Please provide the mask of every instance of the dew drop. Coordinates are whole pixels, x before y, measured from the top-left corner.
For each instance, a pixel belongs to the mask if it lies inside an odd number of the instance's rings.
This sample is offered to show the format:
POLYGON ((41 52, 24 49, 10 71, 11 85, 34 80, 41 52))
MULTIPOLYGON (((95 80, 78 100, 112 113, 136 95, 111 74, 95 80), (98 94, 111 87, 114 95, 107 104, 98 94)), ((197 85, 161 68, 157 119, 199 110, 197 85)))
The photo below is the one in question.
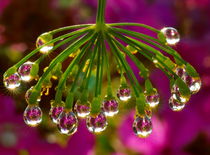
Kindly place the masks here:
POLYGON ((131 97, 131 91, 129 87, 125 86, 120 86, 120 87, 117 92, 117 97, 122 101, 128 101, 131 97))
POLYGON ((190 97, 185 96, 181 94, 179 89, 177 85, 173 85, 171 92, 172 94, 172 99, 173 97, 175 101, 176 100, 180 102, 181 103, 185 103, 189 101, 190 97))
MULTIPOLYGON (((49 33, 44 33, 40 35, 37 39, 36 44, 37 48, 47 43, 53 39, 53 36, 49 33)), ((45 46, 40 49, 40 52, 44 54, 46 54, 51 50, 53 49, 54 44, 49 44, 45 46)))
POLYGON ((106 117, 104 113, 101 113, 95 116, 93 116, 89 115, 86 119, 86 125, 88 130, 93 133, 99 133, 105 130, 107 126, 107 122, 106 117))
POLYGON ((136 117, 133 123, 133 130, 136 135, 141 138, 145 138, 149 136, 152 132, 152 123, 151 119, 146 116, 136 116, 136 117))
POLYGON ((146 101, 151 108, 152 108, 156 107, 159 103, 160 97, 158 93, 156 92, 154 93, 146 95, 148 94, 145 94, 146 98, 146 101))
POLYGON ((185 106, 185 104, 180 102, 176 100, 172 97, 169 99, 169 107, 170 107, 172 111, 179 111, 183 110, 183 109, 185 106))
POLYGON ((183 77, 184 82, 187 84, 192 94, 194 94, 198 92, 201 88, 202 83, 201 85, 201 79, 198 77, 192 77, 187 74, 186 73, 183 77))
POLYGON ((20 76, 23 81, 30 81, 32 77, 30 75, 31 70, 34 63, 29 61, 27 62, 26 62, 19 67, 18 72, 20 76))
POLYGON ((9 76, 4 78, 4 84, 6 88, 11 89, 11 90, 16 88, 20 86, 21 80, 21 79, 18 73, 15 73, 9 76))
POLYGON ((90 114, 90 103, 88 100, 87 103, 83 104, 82 104, 80 100, 77 100, 76 105, 75 103, 74 110, 75 110, 78 117, 84 118, 90 114))
POLYGON ((107 97, 106 96, 102 104, 102 109, 105 115, 111 117, 115 115, 119 112, 118 105, 118 103, 115 98, 111 97, 113 98, 107 97))
POLYGON ((67 112, 64 110, 60 115, 58 120, 58 124, 57 125, 60 132, 60 133, 68 135, 70 135, 74 134, 77 130, 78 124, 78 120, 76 116, 73 112, 69 111, 71 112, 67 112))
POLYGON ((40 124, 42 120, 42 112, 39 106, 35 105, 28 105, 24 112, 23 118, 25 123, 30 126, 34 127, 40 124))
POLYGON ((50 117, 52 121, 56 124, 58 123, 58 120, 60 115, 64 110, 64 103, 62 102, 63 103, 55 106, 54 107, 53 102, 51 102, 51 108, 49 114, 50 117))
POLYGON ((163 27, 165 28, 161 29, 161 31, 165 37, 166 39, 167 44, 169 45, 173 45, 177 44, 180 40, 180 36, 178 32, 175 28, 171 27, 163 27))

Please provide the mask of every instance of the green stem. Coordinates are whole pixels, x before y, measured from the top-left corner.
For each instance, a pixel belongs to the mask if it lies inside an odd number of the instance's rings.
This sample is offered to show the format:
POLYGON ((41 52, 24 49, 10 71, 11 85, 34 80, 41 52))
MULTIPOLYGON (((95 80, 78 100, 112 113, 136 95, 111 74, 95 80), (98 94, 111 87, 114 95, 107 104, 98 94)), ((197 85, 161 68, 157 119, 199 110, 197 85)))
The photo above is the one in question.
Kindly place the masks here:
MULTIPOLYGON (((112 30, 110 31, 111 33, 112 34, 122 40, 126 43, 134 47, 139 51, 138 49, 139 48, 141 49, 145 49, 145 50, 147 53, 144 53, 141 52, 142 55, 146 55, 148 53, 149 54, 149 51, 156 54, 160 56, 159 50, 158 52, 156 49, 155 49, 143 43, 138 41, 138 44, 136 40, 135 43, 133 40, 118 33, 112 30), (139 47, 137 48, 135 47, 139 47)), ((176 77, 178 76, 166 65, 158 58, 156 57, 159 63, 161 63, 161 65, 162 65, 172 74, 176 77)), ((150 60, 152 60, 151 57, 150 60)))
POLYGON ((136 32, 123 29, 119 28, 111 28, 115 31, 121 33, 123 33, 132 37, 134 37, 141 40, 146 42, 166 52, 171 55, 176 59, 180 61, 181 63, 186 64, 186 61, 182 59, 180 55, 174 50, 168 46, 163 45, 165 46, 158 45, 161 44, 162 44, 159 40, 147 35, 140 33, 136 32), (154 43, 156 42, 159 43, 159 44, 154 43), (153 41, 150 41, 151 40, 153 41))
POLYGON ((79 39, 68 47, 62 52, 54 59, 51 62, 48 68, 43 74, 42 76, 37 83, 34 88, 30 97, 29 102, 29 103, 34 104, 37 99, 39 95, 39 93, 41 90, 42 83, 45 79, 47 76, 55 66, 56 64, 65 60, 66 58, 67 57, 73 52, 81 46, 86 42, 91 39, 92 35, 91 31, 90 33, 89 33, 83 37, 79 39))
MULTIPOLYGON (((78 64, 82 57, 90 46, 91 42, 90 42, 84 46, 79 54, 75 57, 66 70, 59 81, 57 88, 56 94, 55 97, 55 103, 59 104, 61 102, 62 98, 62 93, 64 85, 69 74, 73 68, 75 64, 78 64)), ((74 83, 77 83, 75 82, 77 78, 76 77, 74 83)), ((73 83, 72 87, 74 85, 73 83)))
POLYGON ((107 25, 112 27, 113 26, 133 26, 142 27, 150 30, 156 33, 159 33, 161 31, 150 26, 144 24, 134 23, 113 23, 111 24, 107 24, 107 25))
POLYGON ((17 68, 18 68, 31 57, 35 54, 40 51, 41 48, 48 45, 64 39, 65 38, 72 36, 81 32, 81 34, 84 34, 88 32, 89 30, 90 32, 90 28, 85 28, 83 29, 69 33, 58 37, 39 47, 34 50, 31 52, 17 63, 15 66, 17 68))
POLYGON ((143 92, 143 91, 139 85, 138 81, 135 76, 130 67, 125 60, 121 54, 120 56, 120 52, 119 50, 113 42, 110 36, 107 36, 107 40, 111 49, 113 54, 114 54, 116 58, 118 58, 124 68, 131 83, 134 90, 134 92, 137 98, 139 95, 139 91, 142 92, 143 92))
POLYGON ((105 23, 105 19, 104 18, 105 14, 106 0, 98 0, 98 7, 96 21, 96 25, 99 26, 104 24, 105 23))
POLYGON ((97 64, 96 77, 95 92, 95 97, 97 97, 100 93, 100 89, 99 91, 100 87, 100 63, 101 65, 100 58, 101 54, 100 49, 101 51, 100 47, 100 45, 97 51, 97 55, 98 53, 97 58, 97 64))

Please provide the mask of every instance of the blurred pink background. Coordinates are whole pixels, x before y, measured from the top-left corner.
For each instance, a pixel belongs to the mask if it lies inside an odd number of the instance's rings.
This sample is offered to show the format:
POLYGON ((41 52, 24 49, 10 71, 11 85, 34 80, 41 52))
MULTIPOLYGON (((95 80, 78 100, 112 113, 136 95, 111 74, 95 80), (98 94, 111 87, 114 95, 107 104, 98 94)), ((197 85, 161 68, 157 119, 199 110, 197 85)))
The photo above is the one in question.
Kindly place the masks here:
MULTIPOLYGON (((154 84, 159 90, 161 97, 161 102, 152 119, 154 127, 153 132, 147 139, 141 139, 133 135, 132 126, 134 111, 131 107, 122 110, 118 116, 109 120, 109 125, 106 131, 99 135, 95 136, 87 131, 84 121, 80 121, 78 132, 70 137, 59 134, 55 125, 52 124, 48 116, 50 104, 45 102, 50 99, 41 102, 41 106, 45 114, 43 122, 38 128, 31 128, 25 125, 22 116, 26 103, 24 99, 24 93, 29 85, 24 85, 21 91, 14 93, 8 92, 0 81, 0 154, 5 155, 27 154, 34 155, 44 154, 45 155, 58 155, 62 154, 79 155, 137 155, 141 154, 146 155, 210 155, 210 65, 210 0, 107 0, 106 22, 134 22, 147 24, 156 28, 160 29, 165 26, 171 26, 178 29, 182 37, 181 42, 175 47, 186 61, 192 64, 200 74, 202 81, 202 88, 200 92, 192 97, 190 101, 184 110, 180 112, 172 112, 169 108, 167 102, 170 95, 168 79, 159 69, 152 69, 152 80, 154 84)), ((28 53, 35 48, 35 39, 42 33, 60 27, 69 25, 94 22, 97 4, 97 0, 0 0, 0 50, 1 82, 3 73, 11 66, 17 62, 28 53)), ((132 30, 138 31, 138 27, 132 30)))

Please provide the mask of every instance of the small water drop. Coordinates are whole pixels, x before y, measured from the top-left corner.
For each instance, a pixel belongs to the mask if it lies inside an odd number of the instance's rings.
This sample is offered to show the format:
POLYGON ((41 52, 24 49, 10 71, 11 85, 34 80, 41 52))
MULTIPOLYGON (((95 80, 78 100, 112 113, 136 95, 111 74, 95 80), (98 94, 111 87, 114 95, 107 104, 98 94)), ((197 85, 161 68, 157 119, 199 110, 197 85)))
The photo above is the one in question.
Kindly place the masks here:
MULTIPOLYGON (((49 33, 44 33, 40 35, 37 39, 36 44, 37 48, 47 43, 53 39, 53 36, 49 33)), ((51 50, 53 49, 54 44, 49 44, 45 46, 40 49, 40 52, 44 54, 46 54, 51 50)))
POLYGON ((40 124, 42 120, 42 112, 39 106, 35 105, 28 105, 24 112, 23 118, 25 123, 30 126, 34 127, 40 124))
POLYGON ((159 103, 160 97, 158 93, 156 91, 155 93, 149 94, 145 94, 146 98, 146 101, 151 108, 152 108, 156 107, 159 103))
POLYGON ((27 62, 26 62, 19 67, 18 72, 20 76, 23 81, 30 81, 32 77, 30 75, 31 70, 34 63, 29 61, 27 62))
POLYGON ((201 79, 198 77, 192 77, 187 74, 186 73, 183 77, 183 79, 188 86, 192 94, 194 94, 198 92, 201 88, 202 82, 201 84, 201 79))
POLYGON ((176 100, 172 97, 169 99, 169 107, 170 107, 172 111, 179 111, 183 110, 183 109, 185 106, 185 104, 180 102, 176 100))
MULTIPOLYGON (((29 103, 29 99, 33 89, 33 85, 31 88, 26 91, 25 95, 25 99, 27 103, 29 103)), ((37 102, 40 102, 41 101, 41 97, 40 95, 37 99, 37 102)))
POLYGON ((161 29, 161 31, 165 37, 166 39, 167 44, 169 45, 173 45, 177 44, 180 40, 180 36, 178 32, 175 28, 171 27, 163 27, 165 28, 161 29))
POLYGON ((86 125, 88 130, 93 133, 99 133, 105 130, 107 126, 107 122, 106 117, 104 113, 101 113, 95 116, 93 116, 89 115, 86 119, 86 125))
POLYGON ((136 135, 141 138, 145 138, 149 136, 152 132, 152 123, 151 119, 146 116, 136 116, 136 117, 133 123, 133 130, 136 135))
POLYGON ((77 100, 76 105, 75 103, 74 110, 75 110, 78 117, 84 118, 90 114, 90 103, 88 100, 87 103, 83 104, 82 104, 80 100, 77 100))
POLYGON ((105 115, 108 116, 112 117, 112 116, 116 115, 119 111, 118 107, 118 103, 116 99, 113 97, 109 98, 111 97, 105 97, 105 98, 102 104, 102 109, 105 115))
POLYGON ((131 91, 129 87, 125 86, 120 86, 120 87, 117 92, 117 97, 122 101, 128 101, 131 97, 131 91))
POLYGON ((6 88, 11 89, 11 90, 16 88, 20 86, 21 80, 21 79, 18 73, 15 73, 9 76, 4 78, 4 84, 6 88))
POLYGON ((50 117, 52 121, 56 124, 58 123, 58 120, 60 115, 64 110, 64 103, 62 102, 61 104, 54 106, 53 103, 54 105, 54 101, 52 101, 51 104, 51 108, 49 114, 50 117))
POLYGON ((57 125, 60 132, 60 133, 68 135, 70 135, 74 134, 77 130, 78 124, 78 120, 76 116, 73 112, 69 111, 71 112, 67 112, 64 110, 60 115, 58 120, 58 124, 57 125))

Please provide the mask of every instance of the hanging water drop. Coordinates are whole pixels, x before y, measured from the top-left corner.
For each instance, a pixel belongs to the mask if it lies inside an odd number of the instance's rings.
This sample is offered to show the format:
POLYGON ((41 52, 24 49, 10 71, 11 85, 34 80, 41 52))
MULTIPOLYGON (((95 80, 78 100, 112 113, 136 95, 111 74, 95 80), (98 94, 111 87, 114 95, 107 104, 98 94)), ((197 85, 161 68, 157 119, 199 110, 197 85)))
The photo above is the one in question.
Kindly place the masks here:
POLYGON ((118 103, 115 98, 111 97, 112 98, 108 97, 105 97, 105 98, 102 104, 102 109, 105 115, 108 116, 112 117, 112 116, 116 115, 119 111, 118 107, 118 103))
POLYGON ((146 116, 139 116, 137 115, 133 123, 133 130, 136 135, 141 138, 145 138, 149 136, 152 132, 152 123, 151 119, 146 116))
POLYGON ((87 103, 83 104, 82 104, 80 100, 77 100, 76 105, 75 103, 74 110, 75 110, 78 117, 84 118, 90 114, 90 103, 88 100, 87 103))
POLYGON ((162 29, 161 30, 161 31, 165 37, 167 45, 168 44, 169 45, 173 45, 177 44, 180 40, 180 36, 178 32, 175 28, 170 27, 166 27, 162 29))
POLYGON ((169 107, 170 107, 172 111, 179 111, 183 110, 183 109, 185 106, 185 104, 180 102, 176 100, 172 97, 169 99, 169 107))
POLYGON ((20 86, 21 79, 18 73, 15 73, 9 76, 4 78, 4 84, 6 88, 11 89, 11 90, 16 88, 20 86))
POLYGON ((40 124, 42 120, 42 112, 39 106, 35 105, 28 105, 24 112, 23 117, 25 123, 30 126, 34 127, 40 124))
POLYGON ((198 92, 201 88, 201 79, 198 77, 192 77, 186 73, 183 77, 184 82, 187 84, 192 94, 194 94, 198 92))
POLYGON ((89 115, 86 119, 86 125, 88 130, 93 133, 99 133, 105 130, 107 126, 107 122, 106 117, 104 113, 100 113, 100 114, 93 116, 89 115))
POLYGON ((27 62, 26 62, 19 67, 18 72, 20 76, 23 81, 30 81, 31 79, 30 73, 33 65, 34 63, 29 61, 27 62))
POLYGON ((159 103, 160 97, 158 93, 156 92, 155 92, 151 94, 145 94, 146 98, 146 101, 151 108, 152 108, 156 107, 159 103))
POLYGON ((67 112, 64 110, 60 115, 58 120, 58 124, 57 124, 59 131, 63 134, 70 135, 74 134, 77 130, 78 124, 78 120, 76 116, 73 112, 69 111, 71 112, 67 112))
POLYGON ((177 85, 173 85, 172 90, 171 89, 172 96, 174 99, 175 100, 179 101, 181 103, 185 103, 189 101, 190 97, 185 96, 181 94, 179 89, 177 85))
MULTIPOLYGON (((36 43, 37 48, 49 42, 53 39, 53 36, 49 33, 44 33, 38 37, 36 43)), ((40 51, 41 53, 46 54, 53 49, 54 44, 52 43, 50 44, 49 44, 41 48, 40 51)))
POLYGON ((117 92, 117 97, 122 101, 128 101, 131 97, 131 91, 129 87, 125 86, 120 86, 120 87, 117 92))
POLYGON ((52 121, 56 124, 58 123, 58 119, 60 114, 63 112, 64 108, 64 104, 62 101, 62 103, 55 106, 53 105, 54 103, 54 101, 51 101, 51 108, 49 114, 50 117, 52 121))

